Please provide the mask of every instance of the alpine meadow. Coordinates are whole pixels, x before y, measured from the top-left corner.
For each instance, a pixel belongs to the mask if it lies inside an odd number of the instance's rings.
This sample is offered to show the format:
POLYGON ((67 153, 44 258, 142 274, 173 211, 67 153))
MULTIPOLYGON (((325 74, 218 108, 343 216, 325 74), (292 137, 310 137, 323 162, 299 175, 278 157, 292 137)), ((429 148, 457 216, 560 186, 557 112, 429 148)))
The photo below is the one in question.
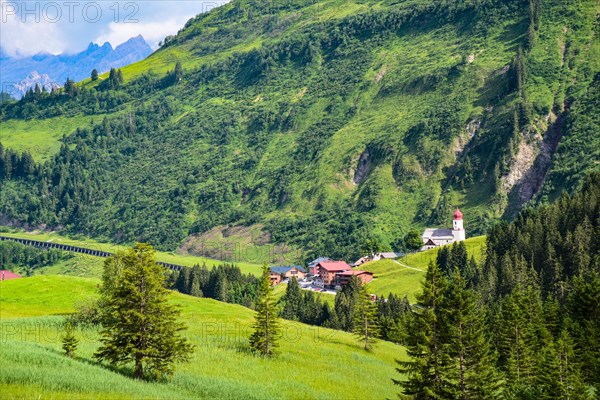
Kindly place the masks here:
MULTIPOLYGON (((163 15, 160 23, 149 20, 149 10, 165 2, 126 3, 142 8, 139 24, 111 23, 106 29, 126 28, 145 53, 126 54, 110 43, 55 54, 49 38, 42 54, 10 53, 46 24, 20 15, 17 6, 6 16, 22 28, 23 38, 2 36, 0 59, 14 76, 40 60, 69 60, 81 53, 90 78, 41 85, 34 82, 17 98, 0 91, 0 399, 490 399, 599 399, 600 391, 600 2, 593 0, 232 0, 208 7, 159 42, 145 42, 148 26, 167 28, 188 2, 173 3, 173 15, 163 15), (121 64, 113 68, 94 59, 109 47, 121 64)), ((26 71, 32 77, 60 76, 66 67, 47 61, 49 71, 26 71)))

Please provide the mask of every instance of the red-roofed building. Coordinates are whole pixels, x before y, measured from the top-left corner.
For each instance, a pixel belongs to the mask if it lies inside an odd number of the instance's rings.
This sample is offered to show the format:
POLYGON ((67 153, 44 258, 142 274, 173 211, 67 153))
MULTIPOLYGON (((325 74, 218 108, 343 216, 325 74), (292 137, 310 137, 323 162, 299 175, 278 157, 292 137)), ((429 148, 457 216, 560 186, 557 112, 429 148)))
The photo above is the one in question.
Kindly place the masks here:
POLYGON ((1 270, 0 273, 0 279, 1 281, 8 280, 23 278, 18 274, 14 273, 8 270, 1 270))
POLYGON ((335 286, 335 277, 337 273, 345 271, 351 270, 351 268, 346 262, 342 261, 322 261, 316 265, 316 269, 324 287, 331 287, 335 286))
POLYGON ((373 273, 367 271, 355 270, 350 270, 348 271, 344 271, 336 274, 336 284, 340 286, 345 285, 349 283, 352 276, 356 276, 363 285, 373 280, 373 273))

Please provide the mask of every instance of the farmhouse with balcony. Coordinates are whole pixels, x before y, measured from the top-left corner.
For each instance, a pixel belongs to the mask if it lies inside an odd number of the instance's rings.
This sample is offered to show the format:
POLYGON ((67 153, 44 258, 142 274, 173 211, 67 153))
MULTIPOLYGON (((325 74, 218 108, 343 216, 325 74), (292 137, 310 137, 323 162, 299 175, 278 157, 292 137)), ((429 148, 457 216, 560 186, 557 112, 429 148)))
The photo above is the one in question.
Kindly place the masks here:
POLYGON ((335 277, 335 286, 343 286, 349 283, 352 276, 355 276, 363 285, 373 280, 373 274, 372 272, 357 270, 350 270, 337 273, 335 277))
POLYGON ((346 262, 342 261, 321 261, 316 266, 316 270, 319 278, 315 279, 315 284, 322 287, 327 288, 331 288, 335 287, 336 283, 336 274, 342 272, 351 270, 351 268, 346 262))
POLYGON ((318 269, 317 265, 321 262, 326 261, 331 261, 331 259, 327 257, 320 257, 310 262, 307 267, 309 275, 316 276, 318 275, 318 269))
POLYGON ((274 267, 270 267, 270 277, 272 285, 276 285, 284 279, 295 277, 299 280, 304 278, 306 275, 306 271, 303 267, 299 266, 276 266, 274 267))

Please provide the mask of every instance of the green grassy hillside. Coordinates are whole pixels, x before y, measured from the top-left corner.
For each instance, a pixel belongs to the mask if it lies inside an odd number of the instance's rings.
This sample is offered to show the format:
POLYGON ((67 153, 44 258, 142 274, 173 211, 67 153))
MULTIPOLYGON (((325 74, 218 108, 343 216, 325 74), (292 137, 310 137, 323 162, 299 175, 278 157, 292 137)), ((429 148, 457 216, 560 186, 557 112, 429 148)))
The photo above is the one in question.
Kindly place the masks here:
POLYGON ((285 338, 281 344, 281 355, 271 360, 257 357, 248 352, 246 341, 254 313, 246 308, 206 299, 200 299, 173 293, 170 300, 183 306, 183 316, 189 326, 188 336, 198 347, 190 363, 180 366, 172 380, 166 383, 146 383, 133 380, 96 363, 91 357, 97 345, 97 330, 89 328, 75 331, 81 342, 77 358, 71 361, 60 354, 59 334, 63 317, 54 315, 72 312, 74 302, 94 295, 97 281, 71 277, 34 277, 0 283, 0 322, 2 326, 0 377, 3 398, 141 398, 181 399, 190 398, 347 398, 350 392, 354 398, 392 398, 397 391, 390 379, 396 376, 394 358, 405 358, 404 348, 382 341, 373 352, 364 352, 351 334, 284 321, 285 338))
MULTIPOLYGON (((421 282, 425 275, 428 266, 431 261, 435 262, 439 248, 426 251, 410 254, 396 260, 389 259, 370 262, 358 268, 374 273, 375 278, 369 285, 370 292, 380 295, 387 296, 392 293, 402 296, 407 295, 411 303, 417 302, 415 296, 421 289, 421 282)), ((465 243, 469 257, 474 257, 479 261, 485 245, 485 236, 471 238, 466 240, 465 243)))
POLYGON ((599 166, 593 146, 599 133, 598 113, 592 111, 598 95, 600 49, 597 32, 598 1, 516 0, 412 0, 390 1, 295 0, 277 3, 236 0, 189 21, 181 31, 146 60, 123 69, 124 83, 105 80, 71 87, 62 94, 33 98, 0 107, 3 129, 0 142, 16 150, 33 149, 36 161, 56 155, 43 165, 32 166, 29 159, 0 151, 0 160, 11 159, 11 171, 0 161, 0 215, 15 223, 53 227, 119 243, 146 241, 171 252, 192 235, 209 233, 214 227, 243 226, 260 233, 248 243, 245 235, 238 241, 252 247, 283 243, 307 251, 293 258, 306 260, 323 254, 335 258, 356 258, 365 239, 375 239, 385 248, 397 247, 408 229, 448 225, 454 205, 462 207, 468 231, 479 235, 497 219, 510 216, 527 201, 536 197, 547 175, 543 193, 550 199, 559 190, 576 188, 586 172, 599 166), (24 124, 38 126, 32 144, 48 135, 47 146, 22 145, 17 139, 24 124), (58 146, 56 126, 69 135, 58 146), (61 122, 52 126, 39 122, 49 119, 61 122), (561 161, 551 165, 556 150, 561 161), (578 163, 578 154, 591 154, 578 163), (174 71, 179 60, 183 70, 174 71))

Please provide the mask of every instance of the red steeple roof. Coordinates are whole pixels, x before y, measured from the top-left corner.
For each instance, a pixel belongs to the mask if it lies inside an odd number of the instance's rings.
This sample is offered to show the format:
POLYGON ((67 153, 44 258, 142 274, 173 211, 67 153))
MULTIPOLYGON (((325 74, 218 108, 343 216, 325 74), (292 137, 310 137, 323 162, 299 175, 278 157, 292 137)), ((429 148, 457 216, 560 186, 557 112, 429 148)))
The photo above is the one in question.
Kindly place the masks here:
POLYGON ((462 212, 457 208, 453 215, 453 219, 456 220, 462 220, 463 216, 462 212))

